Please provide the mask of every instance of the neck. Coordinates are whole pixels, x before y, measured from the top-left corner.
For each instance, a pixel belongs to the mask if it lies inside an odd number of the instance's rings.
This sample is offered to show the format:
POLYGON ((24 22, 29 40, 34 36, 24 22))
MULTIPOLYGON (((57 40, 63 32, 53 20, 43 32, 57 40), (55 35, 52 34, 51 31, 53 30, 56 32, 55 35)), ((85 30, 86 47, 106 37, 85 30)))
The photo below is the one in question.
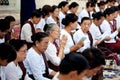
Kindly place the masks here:
POLYGON ((98 22, 93 21, 93 23, 97 26, 98 26, 97 23, 98 22))
POLYGON ((18 61, 17 59, 15 60, 14 61, 15 65, 17 65, 18 61))
POLYGON ((70 30, 69 26, 66 26, 64 29, 69 33, 71 33, 71 28, 70 30))
POLYGON ((60 11, 64 14, 67 14, 62 10, 60 11))
POLYGON ((56 17, 52 15, 52 17, 56 22, 57 20, 57 18, 56 17))
POLYGON ((55 40, 51 37, 49 37, 49 40, 52 44, 54 41, 55 40))
POLYGON ((90 12, 88 8, 86 8, 87 12, 90 12))
POLYGON ((39 54, 41 54, 40 50, 35 46, 33 46, 33 49, 39 54))
POLYGON ((107 18, 105 19, 109 22, 111 21, 107 18))
POLYGON ((66 75, 59 74, 61 75, 58 76, 59 80, 72 80, 66 75))

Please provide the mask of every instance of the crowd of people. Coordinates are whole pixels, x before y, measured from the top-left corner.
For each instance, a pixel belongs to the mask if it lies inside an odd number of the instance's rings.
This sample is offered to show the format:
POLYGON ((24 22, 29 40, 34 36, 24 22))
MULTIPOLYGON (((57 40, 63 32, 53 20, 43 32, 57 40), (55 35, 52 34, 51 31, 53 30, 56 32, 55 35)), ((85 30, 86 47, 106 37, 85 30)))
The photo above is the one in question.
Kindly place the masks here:
POLYGON ((13 33, 14 31, 13 29, 15 25, 15 18, 12 16, 7 16, 3 19, 0 19, 0 80, 103 80, 101 76, 102 74, 103 67, 106 63, 105 61, 105 57, 112 53, 115 53, 120 54, 120 0, 89 0, 86 4, 86 8, 82 10, 78 15, 77 13, 77 9, 78 11, 80 5, 76 2, 72 2, 70 5, 69 2, 65 1, 60 2, 58 5, 45 5, 41 8, 37 9, 32 12, 31 17, 27 20, 29 21, 25 21, 23 26, 21 26, 21 29, 19 38, 16 38, 13 33), (101 74, 97 76, 98 72, 99 73, 101 74))

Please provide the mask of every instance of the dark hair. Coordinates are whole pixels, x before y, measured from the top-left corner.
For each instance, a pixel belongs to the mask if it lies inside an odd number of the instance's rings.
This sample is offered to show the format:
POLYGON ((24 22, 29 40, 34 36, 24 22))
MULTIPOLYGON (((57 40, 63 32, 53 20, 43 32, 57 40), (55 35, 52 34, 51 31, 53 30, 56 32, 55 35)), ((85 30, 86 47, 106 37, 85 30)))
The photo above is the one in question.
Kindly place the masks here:
POLYGON ((9 29, 10 27, 9 22, 5 19, 0 19, 0 30, 3 32, 9 29))
POLYGON ((120 5, 119 3, 118 8, 120 11, 120 5))
POLYGON ((35 44, 35 42, 38 41, 42 41, 43 38, 48 37, 48 34, 44 32, 39 32, 34 34, 31 36, 31 40, 32 39, 34 46, 35 44))
POLYGON ((115 12, 119 10, 118 7, 119 6, 114 6, 112 7, 111 7, 114 11, 115 12))
POLYGON ((94 13, 92 14, 93 20, 95 19, 100 20, 102 16, 103 18, 104 16, 105 15, 101 12, 96 12, 98 13, 94 13))
POLYGON ((113 2, 114 1, 115 3, 115 0, 106 0, 106 3, 111 2, 113 2))
POLYGON ((103 54, 99 49, 95 48, 92 47, 92 48, 85 49, 82 53, 83 56, 87 59, 90 66, 90 70, 91 69, 95 68, 101 65, 105 65, 105 59, 103 54))
POLYGON ((69 9, 74 8, 78 6, 79 6, 79 4, 75 2, 73 2, 69 5, 69 9))
POLYGON ((5 19, 8 20, 9 24, 11 23, 9 22, 15 21, 15 18, 12 16, 6 16, 5 19))
POLYGON ((32 18, 35 17, 40 18, 42 16, 42 12, 40 12, 40 9, 37 9, 33 11, 31 16, 32 18))
POLYGON ((52 7, 49 5, 44 5, 42 8, 43 15, 43 19, 46 15, 49 15, 50 11, 51 13, 52 7))
POLYGON ((105 5, 105 2, 103 1, 99 1, 101 2, 97 3, 98 7, 105 5))
POLYGON ((78 74, 79 74, 85 70, 89 68, 88 62, 87 61, 82 55, 78 54, 75 52, 71 53, 70 53, 66 55, 65 56, 63 60, 62 60, 59 67, 60 67, 60 73, 63 74, 67 74, 72 71, 75 71, 76 70, 78 74))
POLYGON ((91 7, 95 7, 95 6, 94 2, 87 2, 86 4, 86 8, 91 7))
POLYGON ((63 1, 59 3, 58 8, 60 8, 64 7, 69 3, 67 1, 63 1))
POLYGON ((58 6, 54 5, 53 5, 51 9, 51 12, 54 12, 56 8, 57 10, 58 6))
POLYGON ((9 44, 5 43, 1 43, 0 46, 0 59, 3 60, 7 60, 8 63, 15 60, 16 58, 16 54, 17 56, 15 49, 9 44))
POLYGON ((85 20, 92 20, 88 17, 83 17, 81 20, 81 25, 84 21, 85 20))
POLYGON ((112 8, 108 8, 104 11, 104 15, 106 18, 106 16, 111 14, 114 13, 114 9, 112 8))
POLYGON ((9 41, 9 44, 13 46, 17 52, 18 51, 19 51, 21 47, 22 47, 26 44, 27 45, 26 41, 25 40, 13 39, 9 41))
POLYGON ((70 22, 74 23, 74 22, 78 20, 78 18, 75 14, 72 13, 68 14, 64 17, 66 18, 63 18, 62 23, 62 24, 66 26, 69 25, 70 22))

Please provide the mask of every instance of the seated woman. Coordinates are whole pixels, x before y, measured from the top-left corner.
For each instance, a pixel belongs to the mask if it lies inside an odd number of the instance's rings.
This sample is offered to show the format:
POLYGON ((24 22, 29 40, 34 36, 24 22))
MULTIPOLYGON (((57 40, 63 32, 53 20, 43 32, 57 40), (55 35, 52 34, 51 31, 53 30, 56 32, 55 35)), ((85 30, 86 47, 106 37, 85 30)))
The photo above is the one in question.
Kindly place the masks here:
POLYGON ((77 50, 82 47, 84 43, 82 42, 78 42, 76 45, 75 42, 73 40, 73 33, 72 35, 71 31, 76 29, 78 24, 77 21, 78 17, 74 14, 70 13, 71 14, 67 14, 65 18, 62 20, 62 24, 65 25, 64 29, 61 30, 61 33, 60 37, 61 39, 64 34, 67 38, 66 45, 65 44, 64 54, 69 54, 67 53, 73 52, 77 50))
POLYGON ((22 62, 23 61, 25 60, 26 56, 27 49, 27 45, 25 41, 21 40, 17 40, 13 39, 11 40, 10 40, 9 44, 11 44, 15 49, 17 54, 17 58, 6 66, 5 69, 5 75, 7 80, 31 80, 28 76, 27 74, 26 76, 26 72, 25 67, 21 67, 24 66, 22 62))
POLYGON ((105 61, 104 57, 102 53, 99 49, 95 48, 87 48, 89 49, 85 49, 82 53, 82 54, 88 61, 90 68, 87 72, 86 75, 87 76, 82 79, 85 80, 92 80, 89 78, 92 78, 92 76, 96 75, 97 72, 101 70, 103 65, 105 65, 105 61))
POLYGON ((73 52, 68 54, 67 54, 61 62, 60 67, 60 73, 56 74, 56 76, 53 76, 55 77, 51 80, 82 80, 83 76, 85 76, 86 73, 89 67, 87 60, 81 55, 76 53, 77 52, 73 52))
POLYGON ((44 32, 37 32, 39 33, 34 33, 36 34, 32 35, 31 39, 32 39, 34 45, 32 45, 34 46, 30 48, 27 53, 27 56, 24 63, 27 70, 27 72, 32 79, 35 80, 49 80, 48 76, 49 78, 50 76, 48 75, 52 75, 52 77, 55 73, 53 70, 49 69, 47 62, 46 57, 44 53, 44 52, 47 48, 48 47, 49 39, 48 34, 44 32))
POLYGON ((57 71, 59 70, 59 67, 58 67, 60 63, 62 58, 64 57, 64 52, 63 54, 64 50, 64 47, 67 39, 64 35, 60 41, 60 45, 59 48, 56 42, 55 43, 56 39, 58 40, 60 36, 60 29, 58 25, 54 23, 52 24, 48 24, 48 27, 46 31, 49 35, 49 42, 48 47, 45 52, 45 54, 48 60, 49 67, 54 70, 57 71))
POLYGON ((3 65, 4 66, 7 66, 8 62, 9 64, 10 62, 15 60, 16 58, 16 52, 12 46, 6 43, 1 43, 0 46, 0 79, 2 80, 6 80, 4 69, 3 65))

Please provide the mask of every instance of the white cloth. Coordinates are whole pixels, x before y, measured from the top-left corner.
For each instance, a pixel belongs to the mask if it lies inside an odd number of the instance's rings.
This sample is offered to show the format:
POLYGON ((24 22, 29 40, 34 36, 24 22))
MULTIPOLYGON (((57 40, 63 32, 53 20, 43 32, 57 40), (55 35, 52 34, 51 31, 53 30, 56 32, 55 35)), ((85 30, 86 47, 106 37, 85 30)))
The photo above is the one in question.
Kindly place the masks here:
POLYGON ((65 18, 65 14, 63 14, 60 10, 59 15, 58 17, 60 21, 60 29, 63 29, 64 27, 64 25, 62 23, 62 19, 65 18))
POLYGON ((59 73, 60 72, 57 72, 55 76, 54 76, 52 80, 60 80, 58 79, 59 73))
POLYGON ((37 28, 41 30, 41 32, 44 32, 44 29, 43 31, 45 24, 46 24, 45 19, 41 18, 41 19, 37 25, 36 23, 35 29, 37 29, 37 28))
POLYGON ((85 76, 81 79, 84 80, 92 80, 91 76, 90 78, 89 78, 85 76))
MULTIPOLYGON (((45 65, 42 55, 37 53, 33 48, 30 48, 27 53, 27 56, 24 62, 25 68, 26 66, 27 72, 28 74, 32 74, 34 76, 35 80, 50 80, 47 78, 43 77, 44 72, 45 74, 45 68, 46 70, 45 65)), ((49 73, 50 73, 53 71, 49 69, 49 73)))
POLYGON ((3 39, 0 39, 0 43, 4 43, 5 42, 5 38, 1 38, 3 39))
POLYGON ((89 30, 92 36, 93 40, 93 46, 95 46, 96 41, 99 40, 101 41, 105 39, 106 36, 101 34, 100 30, 99 30, 98 26, 97 26, 93 23, 92 22, 90 29, 89 30))
POLYGON ((97 12, 101 12, 99 11, 104 12, 104 9, 100 10, 100 9, 97 5, 95 8, 96 13, 97 12))
POLYGON ((26 40, 28 42, 32 42, 31 37, 32 36, 31 25, 29 23, 25 23, 27 24, 24 24, 21 30, 21 40, 26 40))
POLYGON ((116 21, 117 30, 120 26, 120 15, 118 15, 116 19, 117 23, 116 21))
POLYGON ((68 54, 70 51, 70 49, 73 45, 74 47, 74 44, 71 36, 64 28, 63 30, 62 28, 60 37, 61 39, 64 34, 67 38, 66 44, 64 48, 64 54, 68 54))
POLYGON ((51 17, 53 16, 49 16, 46 21, 47 24, 53 23, 57 24, 57 22, 51 17))
POLYGON ((85 33, 80 29, 74 33, 73 38, 75 42, 76 45, 84 36, 86 38, 83 43, 84 43, 84 46, 77 50, 77 52, 81 52, 90 47, 90 41, 88 36, 89 35, 85 33))
MULTIPOLYGON (((80 13, 78 17, 78 22, 81 22, 81 19, 84 17, 89 17, 88 11, 85 9, 83 9, 80 13)), ((92 20, 92 16, 93 12, 90 12, 90 17, 92 20)))
POLYGON ((45 54, 48 60, 49 61, 53 64, 57 66, 59 66, 59 65, 61 61, 61 59, 57 56, 56 52, 57 54, 57 50, 56 47, 53 43, 49 42, 48 46, 45 52, 45 54))
POLYGON ((3 66, 0 66, 0 74, 1 80, 6 80, 6 78, 4 68, 3 66))
MULTIPOLYGON (((20 65, 15 65, 15 63, 14 62, 10 62, 5 68, 5 75, 7 80, 18 80, 22 78, 23 73, 20 67, 18 66, 20 65)), ((29 75, 26 75, 24 80, 33 80, 27 76, 29 75)))
POLYGON ((115 32, 111 33, 112 30, 111 29, 109 22, 106 20, 104 20, 102 24, 101 23, 100 27, 102 31, 105 36, 109 36, 111 39, 109 41, 105 41, 105 43, 116 43, 115 37, 116 37, 118 33, 117 29, 115 32))

